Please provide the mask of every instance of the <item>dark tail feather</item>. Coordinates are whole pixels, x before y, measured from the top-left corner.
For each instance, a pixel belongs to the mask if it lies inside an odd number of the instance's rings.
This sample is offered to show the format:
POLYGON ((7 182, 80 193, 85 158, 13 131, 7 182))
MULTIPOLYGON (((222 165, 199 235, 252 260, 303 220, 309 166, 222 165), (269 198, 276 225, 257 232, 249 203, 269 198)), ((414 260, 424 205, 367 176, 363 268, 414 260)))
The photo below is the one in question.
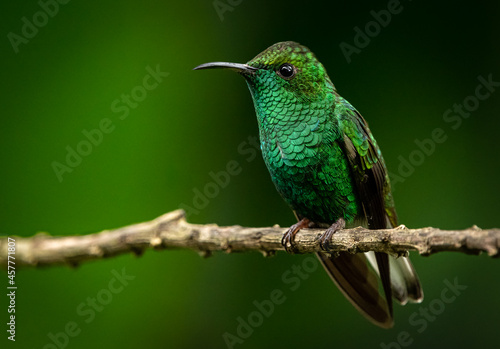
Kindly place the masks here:
POLYGON ((379 295, 378 277, 375 271, 368 266, 366 258, 364 254, 358 254, 342 253, 337 257, 330 257, 321 253, 316 253, 319 259, 334 282, 348 300, 369 320, 375 324, 383 328, 389 328, 393 326, 392 303, 390 296, 390 289, 389 264, 386 254, 385 263, 383 257, 377 257, 377 261, 381 258, 380 270, 387 270, 387 273, 384 272, 380 275, 386 275, 382 279, 389 280, 389 298, 387 298, 387 284, 383 283, 386 297, 379 295))
POLYGON ((420 303, 423 299, 423 291, 417 274, 408 257, 401 257, 397 258, 390 256, 389 259, 390 269, 391 269, 390 273, 392 284, 392 288, 393 296, 397 301, 403 305, 407 303, 408 301, 414 303, 420 303))
POLYGON ((389 256, 385 253, 376 252, 375 254, 378 268, 387 303, 391 317, 392 319, 393 315, 392 291, 390 273, 389 256))

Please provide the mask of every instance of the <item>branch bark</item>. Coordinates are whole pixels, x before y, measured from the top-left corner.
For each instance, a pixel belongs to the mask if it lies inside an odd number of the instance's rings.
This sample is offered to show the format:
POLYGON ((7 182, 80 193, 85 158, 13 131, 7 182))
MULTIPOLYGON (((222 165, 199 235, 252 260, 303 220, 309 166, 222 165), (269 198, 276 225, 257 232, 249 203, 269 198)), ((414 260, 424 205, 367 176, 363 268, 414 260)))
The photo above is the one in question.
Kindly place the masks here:
MULTIPOLYGON (((237 226, 220 227, 213 224, 201 225, 187 223, 183 210, 177 210, 161 216, 151 221, 88 235, 76 236, 53 237, 43 233, 28 238, 10 237, 10 241, 15 240, 15 260, 16 266, 48 266, 66 264, 74 266, 86 261, 102 259, 130 252, 140 255, 147 249, 166 249, 181 248, 194 250, 205 256, 215 251, 236 252, 259 251, 266 256, 282 250, 281 239, 287 228, 274 227, 252 228, 237 226)), ((404 225, 393 229, 371 230, 360 227, 342 230, 334 235, 331 241, 331 253, 343 251, 354 253, 371 251, 384 252, 394 255, 406 255, 408 250, 417 250, 422 256, 444 251, 452 251, 473 254, 485 252, 492 257, 500 257, 500 229, 483 230, 475 226, 468 229, 447 231, 434 228, 408 229, 404 225)), ((308 253, 322 251, 317 239, 324 230, 314 229, 303 229, 296 236, 296 253, 308 253)), ((6 267, 8 258, 8 237, 0 237, 0 265, 6 267)))

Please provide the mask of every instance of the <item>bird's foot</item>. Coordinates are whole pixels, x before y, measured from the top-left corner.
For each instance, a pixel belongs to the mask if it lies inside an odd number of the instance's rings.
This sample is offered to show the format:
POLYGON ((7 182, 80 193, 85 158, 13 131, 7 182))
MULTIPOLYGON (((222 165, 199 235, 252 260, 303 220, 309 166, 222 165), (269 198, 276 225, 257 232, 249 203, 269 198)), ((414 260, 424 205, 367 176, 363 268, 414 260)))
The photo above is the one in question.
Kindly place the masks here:
POLYGON ((294 244, 294 239, 299 230, 303 228, 308 228, 310 223, 310 219, 304 218, 297 223, 291 226, 284 235, 282 239, 281 243, 285 249, 288 253, 294 253, 296 250, 294 244))
POLYGON ((328 252, 330 251, 330 241, 333 235, 338 231, 345 228, 345 221, 343 218, 339 218, 336 222, 331 225, 319 238, 319 242, 322 249, 328 252))

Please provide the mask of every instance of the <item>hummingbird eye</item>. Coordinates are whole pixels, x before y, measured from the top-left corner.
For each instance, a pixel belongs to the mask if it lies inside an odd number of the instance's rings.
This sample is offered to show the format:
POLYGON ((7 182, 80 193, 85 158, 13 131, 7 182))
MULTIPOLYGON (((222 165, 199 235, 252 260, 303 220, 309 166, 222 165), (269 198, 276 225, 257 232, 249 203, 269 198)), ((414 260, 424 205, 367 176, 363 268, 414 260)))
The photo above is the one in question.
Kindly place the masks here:
POLYGON ((286 80, 289 80, 293 78, 296 74, 296 69, 293 65, 288 63, 284 63, 278 68, 277 73, 279 76, 286 80))

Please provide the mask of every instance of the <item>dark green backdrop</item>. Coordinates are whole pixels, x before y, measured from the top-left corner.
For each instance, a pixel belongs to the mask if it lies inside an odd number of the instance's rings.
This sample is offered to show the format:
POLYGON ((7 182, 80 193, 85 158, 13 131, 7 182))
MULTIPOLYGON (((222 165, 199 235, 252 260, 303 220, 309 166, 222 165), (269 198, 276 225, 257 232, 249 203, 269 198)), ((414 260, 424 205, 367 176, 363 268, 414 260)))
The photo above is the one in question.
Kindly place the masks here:
MULTIPOLYGON (((56 6, 48 0, 45 16, 39 3, 32 1, 1 5, 1 180, 0 235, 29 236, 42 230, 55 235, 84 234, 147 220, 184 205, 201 208, 188 217, 191 222, 255 226, 290 225, 295 220, 273 187, 259 153, 253 160, 250 146, 242 143, 258 133, 253 106, 243 79, 227 71, 191 71, 199 63, 220 60, 245 62, 276 41, 293 40, 309 46, 324 64, 339 91, 365 116, 381 147, 391 173, 402 176, 395 186, 395 199, 401 222, 410 227, 466 228, 475 224, 484 228, 499 227, 498 142, 500 87, 475 104, 479 76, 500 82, 499 5, 492 2, 450 2, 402 1, 385 28, 370 23, 376 15, 388 22, 382 11, 395 4, 389 2, 217 1, 228 9, 220 17, 211 0, 191 2, 174 1, 70 2, 56 6), (205 204, 193 202, 195 192, 214 182, 209 173, 223 171, 231 161, 237 161, 242 171, 205 204), (373 37, 347 61, 340 47, 342 42, 353 46, 357 27, 364 32, 366 24, 373 37), (448 138, 422 157, 417 143, 430 138, 434 129, 441 128, 448 138), (78 159, 70 156, 71 171, 56 175, 52 163, 65 164, 69 148, 89 154, 78 159), (465 118, 445 112, 466 100, 471 113, 465 118), (134 93, 137 103, 127 108, 119 96, 134 93), (147 80, 148 68, 170 74, 147 80), (95 144, 85 143, 85 133, 93 135, 95 144), (28 28, 35 20, 41 28, 28 28), (97 127, 109 131, 99 136, 97 127)), ((484 346, 498 344, 500 300, 499 260, 444 252, 430 257, 412 256, 425 289, 424 304, 395 308, 396 324, 393 330, 381 330, 368 323, 352 308, 319 267, 293 288, 282 280, 293 264, 299 265, 308 257, 280 254, 267 259, 258 254, 216 254, 207 260, 190 251, 148 251, 141 259, 131 255, 85 264, 76 270, 65 267, 18 271, 16 346, 23 348, 56 348, 51 336, 68 348, 168 348, 225 347, 224 332, 237 336, 238 318, 248 319, 260 301, 268 300, 273 289, 282 291, 285 299, 237 348, 292 347, 349 348, 423 348, 484 346), (113 284, 114 273, 124 270, 129 280, 113 284), (61 333, 68 327, 73 336, 67 344, 61 333), (452 292, 447 282, 466 286, 452 292), (96 311, 86 302, 97 296, 96 311)), ((7 296, 1 296, 0 323, 7 323, 7 296)), ((2 324, 0 347, 11 344, 2 324)), ((2 271, 0 285, 7 287, 7 275, 2 271)))

